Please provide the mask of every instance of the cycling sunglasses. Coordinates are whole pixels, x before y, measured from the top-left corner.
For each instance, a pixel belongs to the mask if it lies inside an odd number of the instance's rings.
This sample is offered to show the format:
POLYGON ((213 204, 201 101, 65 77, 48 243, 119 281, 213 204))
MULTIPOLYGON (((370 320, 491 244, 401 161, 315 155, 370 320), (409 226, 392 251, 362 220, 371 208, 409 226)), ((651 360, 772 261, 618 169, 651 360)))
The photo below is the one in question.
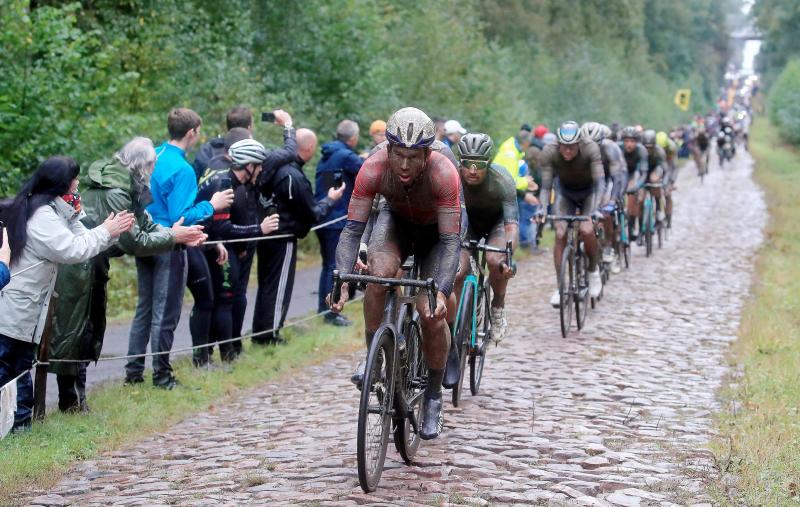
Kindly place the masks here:
POLYGON ((475 170, 480 171, 487 170, 489 163, 488 161, 481 160, 461 159, 461 166, 467 169, 471 169, 474 167, 475 170))

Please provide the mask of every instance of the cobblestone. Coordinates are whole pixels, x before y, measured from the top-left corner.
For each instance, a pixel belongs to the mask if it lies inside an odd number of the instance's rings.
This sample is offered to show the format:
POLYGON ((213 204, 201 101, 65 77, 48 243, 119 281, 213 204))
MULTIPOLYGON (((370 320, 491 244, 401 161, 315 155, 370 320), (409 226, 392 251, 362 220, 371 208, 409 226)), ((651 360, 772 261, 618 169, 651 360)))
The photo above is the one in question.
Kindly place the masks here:
POLYGON ((649 260, 635 246, 631 269, 612 279, 602 302, 588 316, 586 329, 561 338, 557 313, 547 303, 556 278, 541 286, 539 273, 553 271, 551 256, 545 255, 520 263, 518 276, 511 286, 508 301, 509 334, 502 344, 490 350, 480 396, 465 395, 460 408, 447 407, 442 438, 422 444, 415 467, 404 465, 391 446, 379 491, 371 495, 361 493, 356 474, 355 438, 358 398, 348 379, 358 356, 340 357, 261 387, 136 444, 75 465, 51 491, 30 491, 30 505, 263 505, 267 504, 346 505, 614 505, 618 506, 707 504, 702 478, 713 471, 705 444, 713 435, 713 413, 719 406, 714 394, 726 370, 724 354, 736 335, 741 307, 750 286, 754 253, 761 242, 765 213, 760 192, 752 186, 748 156, 740 155, 735 169, 713 170, 702 187, 688 165, 680 177, 670 241, 649 260))

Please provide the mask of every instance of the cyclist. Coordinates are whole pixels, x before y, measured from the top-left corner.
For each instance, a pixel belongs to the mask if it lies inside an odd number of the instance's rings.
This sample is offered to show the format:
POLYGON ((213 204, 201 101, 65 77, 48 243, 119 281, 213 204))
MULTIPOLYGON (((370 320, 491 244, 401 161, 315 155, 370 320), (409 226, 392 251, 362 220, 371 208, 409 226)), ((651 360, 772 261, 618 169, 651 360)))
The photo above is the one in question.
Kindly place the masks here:
POLYGON ((665 206, 665 212, 667 219, 667 227, 671 226, 672 206, 672 191, 677 178, 677 168, 675 162, 678 146, 665 132, 661 131, 656 134, 656 143, 664 150, 665 158, 665 173, 664 184, 665 206))
POLYGON ((623 190, 626 184, 625 179, 627 173, 624 167, 622 150, 617 143, 610 139, 611 130, 608 126, 595 122, 587 122, 582 125, 581 132, 583 139, 594 141, 599 146, 603 165, 605 182, 604 186, 605 190, 600 205, 600 209, 603 215, 602 226, 604 231, 603 260, 611 265, 611 272, 617 274, 622 270, 616 254, 618 241, 614 232, 613 220, 616 203, 621 199, 623 190))
MULTIPOLYGON (((494 146, 491 137, 482 133, 468 133, 457 143, 460 160, 459 169, 468 219, 466 240, 478 240, 485 239, 487 244, 499 248, 504 248, 508 239, 516 247, 519 230, 519 214, 514 180, 503 167, 491 163, 494 146)), ((489 282, 492 288, 492 322, 493 336, 498 342, 504 338, 508 326, 504 309, 505 297, 508 280, 514 276, 513 267, 504 265, 505 255, 496 253, 487 253, 486 257, 489 268, 489 282)), ((444 382, 444 387, 453 387, 460 378, 458 349, 455 340, 451 340, 450 349, 444 382)), ((455 283, 455 295, 460 298, 462 285, 470 266, 468 250, 463 250, 455 283)))
POLYGON ((638 235, 638 231, 641 225, 641 208, 644 196, 643 187, 646 181, 648 157, 647 149, 640 142, 640 136, 634 125, 623 128, 620 134, 622 140, 620 144, 622 148, 627 170, 627 200, 626 207, 629 219, 629 234, 630 240, 635 240, 638 235))
POLYGON ((646 148, 648 155, 648 164, 647 181, 650 183, 662 183, 662 188, 652 188, 651 192, 657 203, 657 221, 662 221, 666 218, 665 211, 665 191, 661 191, 669 185, 669 172, 666 159, 666 155, 664 151, 656 142, 656 131, 649 129, 642 133, 642 143, 646 148))
MULTIPOLYGON (((404 259, 413 254, 420 267, 421 277, 434 277, 438 287, 436 310, 431 315, 424 290, 420 292, 417 302, 422 324, 423 348, 428 374, 423 403, 419 436, 424 440, 438 437, 442 429, 442 382, 449 348, 450 334, 446 321, 448 299, 452 291, 460 253, 461 205, 459 200, 460 180, 457 170, 445 156, 431 150, 435 137, 434 122, 420 109, 405 107, 394 113, 388 121, 386 133, 389 144, 368 158, 358 174, 348 212, 348 220, 340 238, 336 258, 337 269, 343 273, 352 273, 359 250, 359 244, 371 211, 374 197, 379 194, 385 198, 371 232, 367 261, 370 274, 379 277, 395 277, 404 259)), ((368 346, 382 319, 386 287, 370 283, 366 289, 364 304, 365 333, 368 346)), ((332 311, 340 312, 348 297, 347 287, 343 286, 340 300, 331 304, 332 311)), ((363 373, 363 363, 353 376, 356 381, 363 373)))
MULTIPOLYGON (((205 225, 210 240, 224 240, 252 238, 270 234, 278 228, 278 214, 266 217, 259 223, 252 223, 250 210, 255 183, 261 172, 263 162, 268 155, 262 143, 249 138, 245 138, 232 144, 228 151, 229 169, 208 169, 200 180, 198 187, 198 200, 230 187, 234 192, 234 199, 230 208, 217 211, 205 225)), ((212 292, 213 309, 210 326, 211 341, 224 341, 233 337, 234 329, 233 308, 236 285, 241 268, 238 244, 224 245, 228 254, 223 262, 219 262, 216 248, 204 251, 209 283, 205 282, 212 292)), ((241 352, 241 341, 220 344, 220 355, 223 361, 233 361, 241 352)), ((207 362, 208 349, 204 354, 196 354, 196 362, 207 362)), ((200 324, 193 319, 195 326, 200 324)))
MULTIPOLYGON (((555 179, 555 194, 554 215, 574 215, 579 211, 583 215, 601 218, 598 209, 602 199, 604 188, 604 171, 599 147, 594 141, 581 139, 580 125, 573 121, 566 121, 557 130, 557 144, 546 145, 540 158, 542 183, 540 195, 549 195, 555 179)), ((602 283, 598 267, 599 247, 592 220, 579 223, 579 234, 584 243, 589 260, 589 292, 591 297, 598 297, 602 289, 602 283)), ((556 243, 554 249, 554 257, 556 273, 560 272, 562 254, 567 241, 567 225, 559 220, 556 224, 556 243)), ((560 304, 560 291, 556 290, 550 301, 553 306, 558 308, 560 304)), ((542 222, 547 214, 543 207, 536 212, 537 221, 542 222)))

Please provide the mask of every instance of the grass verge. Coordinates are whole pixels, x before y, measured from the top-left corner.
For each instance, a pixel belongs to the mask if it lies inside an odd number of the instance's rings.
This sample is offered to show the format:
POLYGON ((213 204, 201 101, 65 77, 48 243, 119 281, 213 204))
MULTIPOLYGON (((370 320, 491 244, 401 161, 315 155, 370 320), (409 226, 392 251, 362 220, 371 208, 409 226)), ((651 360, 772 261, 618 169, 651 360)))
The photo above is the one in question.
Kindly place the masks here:
POLYGON ((363 322, 360 302, 348 306, 347 313, 356 324, 349 328, 327 326, 318 318, 284 330, 282 334, 289 342, 286 346, 262 348, 245 343, 246 350, 230 372, 194 369, 188 357, 174 362, 176 374, 184 386, 169 392, 153 388, 147 383, 136 386, 125 386, 120 382, 109 383, 91 392, 88 398, 93 411, 85 415, 66 415, 52 411, 43 424, 35 424, 29 433, 9 436, 0 442, 0 505, 15 505, 22 501, 20 492, 52 486, 73 462, 93 457, 102 452, 115 449, 167 428, 192 414, 214 409, 214 404, 293 369, 323 361, 334 355, 363 347, 363 322))
POLYGON ((796 228, 800 220, 800 151, 780 143, 777 131, 766 119, 759 118, 752 128, 750 148, 756 162, 755 177, 767 196, 770 220, 757 263, 757 277, 742 317, 738 341, 732 346, 731 362, 737 374, 723 394, 728 406, 720 418, 721 437, 712 446, 720 469, 726 473, 714 489, 720 503, 755 505, 784 505, 800 501, 800 374, 800 229, 796 228))

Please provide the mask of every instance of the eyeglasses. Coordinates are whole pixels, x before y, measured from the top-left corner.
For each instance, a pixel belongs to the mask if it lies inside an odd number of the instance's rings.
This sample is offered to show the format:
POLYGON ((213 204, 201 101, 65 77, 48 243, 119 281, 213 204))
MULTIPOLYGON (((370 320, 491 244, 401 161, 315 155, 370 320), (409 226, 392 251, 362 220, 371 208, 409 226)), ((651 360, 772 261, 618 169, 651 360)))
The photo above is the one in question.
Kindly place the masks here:
POLYGON ((479 160, 461 159, 461 166, 466 169, 479 171, 483 171, 488 168, 489 162, 483 160, 479 160))

